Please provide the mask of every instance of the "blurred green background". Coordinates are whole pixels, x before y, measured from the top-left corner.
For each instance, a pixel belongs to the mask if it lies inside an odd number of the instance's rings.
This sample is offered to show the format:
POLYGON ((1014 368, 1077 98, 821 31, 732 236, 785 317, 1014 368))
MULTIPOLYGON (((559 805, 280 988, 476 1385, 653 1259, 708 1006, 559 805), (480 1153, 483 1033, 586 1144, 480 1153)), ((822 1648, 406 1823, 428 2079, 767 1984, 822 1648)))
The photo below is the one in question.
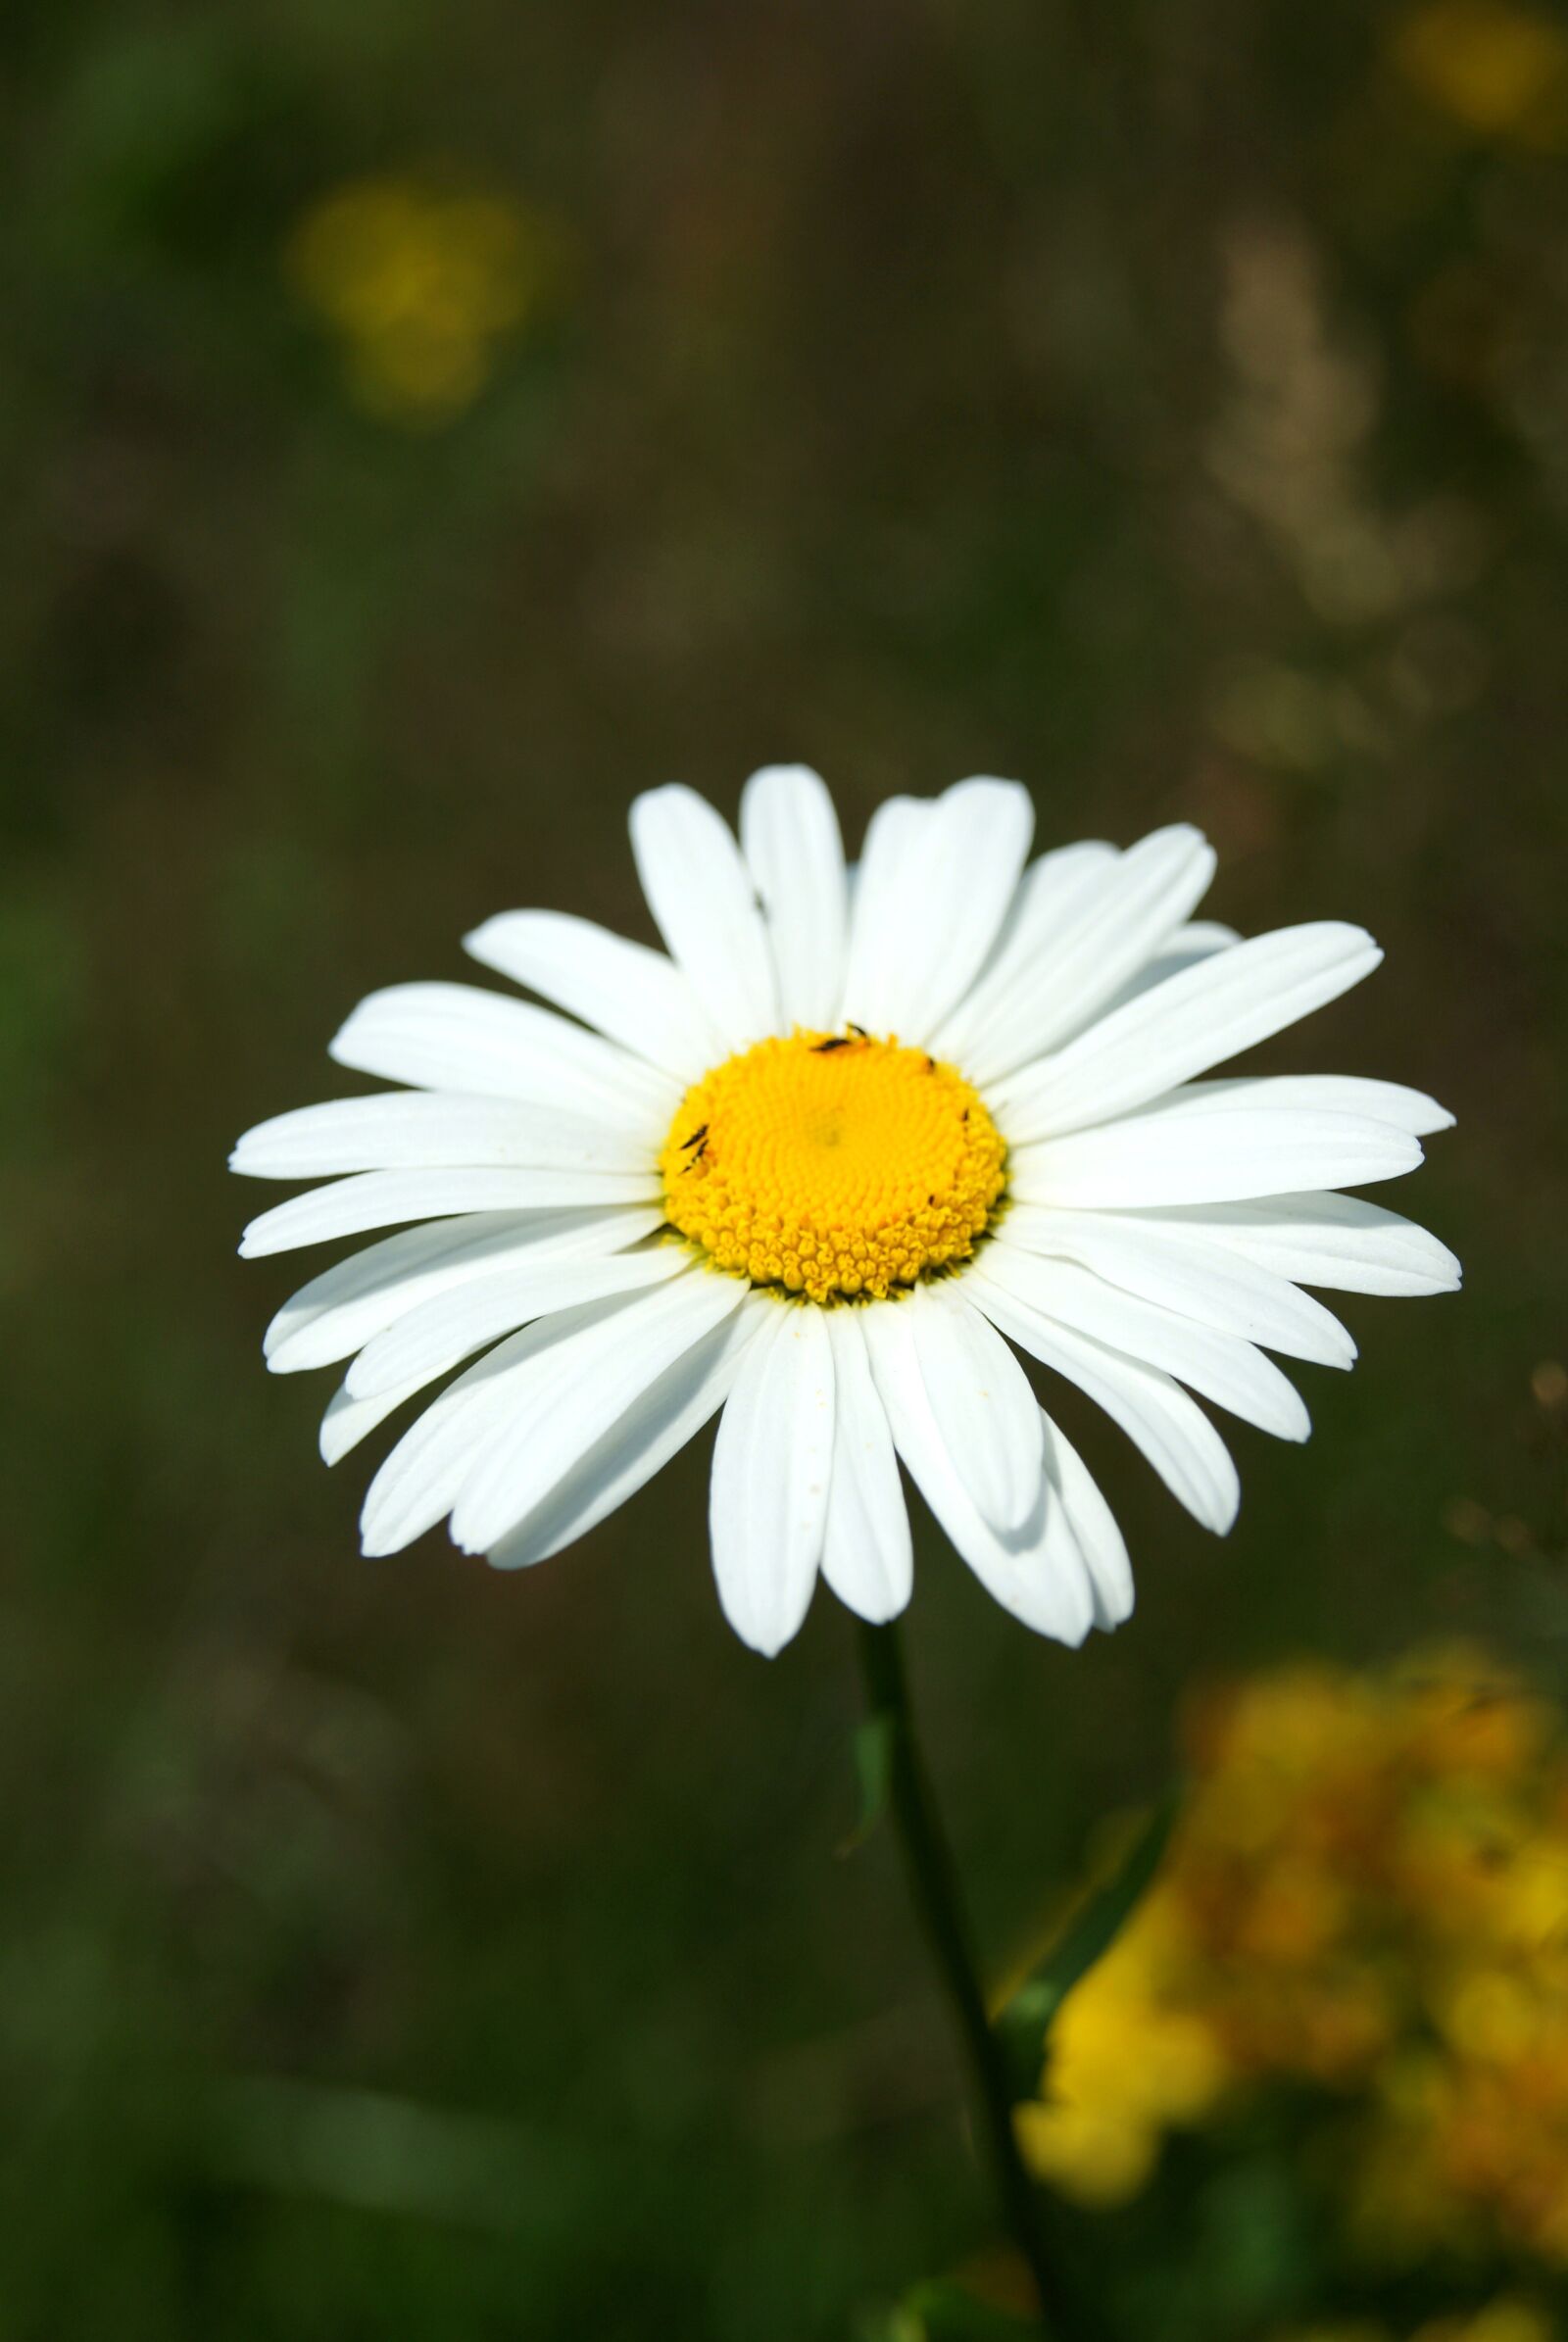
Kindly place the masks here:
MULTIPOLYGON (((222 1167, 242 1127, 339 1087, 323 1043, 366 990, 466 972, 458 937, 495 908, 559 904, 646 936, 623 829, 637 788, 683 777, 729 809, 754 764, 802 757, 829 776, 853 838, 879 796, 987 770, 1029 782, 1044 843, 1197 819, 1222 853, 1211 911, 1247 929, 1324 915, 1365 920, 1390 951, 1373 984, 1272 1049, 1271 1063, 1389 1075, 1438 1091, 1460 1118, 1401 1205, 1464 1254, 1462 1299, 1345 1305, 1363 1357, 1353 1379, 1303 1370, 1316 1434, 1304 1453, 1235 1430, 1247 1497, 1228 1542, 1194 1529, 1107 1423, 1061 1403, 1128 1533, 1142 1588, 1132 1625, 1075 1655, 1029 1637, 925 1535, 908 1646, 989 1961, 1004 1968, 1075 1878, 1096 1817, 1164 1786, 1184 1686, 1307 1649, 1361 1663, 1462 1633, 1566 1691, 1563 1480, 1530 1375, 1562 1350, 1568 518, 1568 29, 1509 2, 866 0, 867 4, 437 0, 12 0, 3 36, 0 690, 0 1272, 5 1313, 0 2338, 426 2337, 794 2342, 865 2333, 910 2280, 983 2253, 992 2233, 958 2120, 958 2079, 885 1840, 843 1860, 857 1697, 846 1620, 823 1593, 798 1645, 766 1666, 724 1629, 708 1579, 700 1452, 550 1568, 503 1581, 431 1539, 391 1564, 357 1557, 362 1456, 326 1475, 314 1442, 331 1378, 266 1379, 260 1330, 316 1260, 234 1261, 248 1193, 222 1167)), ((1140 2279, 1181 2305, 1137 2331, 1227 2342, 1305 2310, 1240 2197, 1216 2195, 1200 2220, 1139 2228, 1140 2279)))

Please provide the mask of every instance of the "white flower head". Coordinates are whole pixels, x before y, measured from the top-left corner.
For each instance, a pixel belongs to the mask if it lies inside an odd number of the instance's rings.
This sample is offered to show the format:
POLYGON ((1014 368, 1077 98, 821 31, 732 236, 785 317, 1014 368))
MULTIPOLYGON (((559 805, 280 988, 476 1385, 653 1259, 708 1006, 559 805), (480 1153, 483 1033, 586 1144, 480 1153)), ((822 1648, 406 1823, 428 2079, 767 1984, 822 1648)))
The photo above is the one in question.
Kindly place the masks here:
POLYGON ((1352 1341, 1303 1285, 1402 1295, 1453 1289, 1459 1266, 1426 1231, 1342 1191, 1409 1172, 1448 1115, 1425 1096, 1384 1081, 1332 1077, 1200 1078, 1360 982, 1382 955, 1359 927, 1313 922, 1249 940, 1192 917, 1214 872, 1212 850, 1187 825, 1155 832, 1126 852, 1087 842, 1028 859, 1034 810, 1021 786, 986 778, 881 805, 849 871, 829 792, 810 770, 773 766, 747 782, 738 840, 708 803, 679 785, 645 794, 631 808, 632 851, 666 954, 549 910, 505 912, 466 939, 473 956, 554 1006, 450 983, 398 986, 362 1001, 331 1045, 338 1063, 406 1087, 280 1115, 241 1140, 232 1167, 260 1178, 328 1180, 255 1219, 241 1246, 251 1256, 412 1223, 316 1277, 277 1314, 266 1342, 276 1372, 352 1360, 322 1423, 322 1454, 333 1463, 404 1403, 459 1367, 375 1473, 362 1516, 365 1550, 388 1554, 445 1519, 457 1543, 507 1568, 539 1562, 591 1530, 721 1410, 711 1475, 710 1535, 720 1604, 743 1640, 771 1655, 799 1631, 819 1574, 862 1619, 890 1620, 910 1598, 912 1553, 899 1462, 981 1583, 1026 1625, 1072 1643, 1128 1616, 1134 1595, 1125 1545, 1094 1479, 1033 1392, 1013 1346, 1094 1396, 1200 1523, 1226 1532, 1240 1498, 1232 1457, 1191 1391, 1286 1439, 1306 1438, 1306 1409, 1268 1352, 1348 1367, 1352 1341))

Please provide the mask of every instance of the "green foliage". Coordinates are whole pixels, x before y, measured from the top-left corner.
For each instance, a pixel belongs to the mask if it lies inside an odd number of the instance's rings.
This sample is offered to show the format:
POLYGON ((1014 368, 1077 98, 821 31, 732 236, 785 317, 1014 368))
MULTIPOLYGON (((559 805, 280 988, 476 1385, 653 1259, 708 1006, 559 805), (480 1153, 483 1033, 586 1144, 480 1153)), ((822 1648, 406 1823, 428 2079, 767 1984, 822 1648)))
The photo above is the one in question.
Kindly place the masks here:
POLYGON ((1039 2320, 1014 2315, 984 2300, 956 2282, 937 2281, 916 2286, 887 2318, 866 2328, 865 2342, 1025 2342, 1026 2337, 1040 2337, 1039 2320))
POLYGON ((1134 1834, 1111 1874, 1091 1891, 1051 1947, 1009 1997, 994 2024, 1016 2096, 1021 2100, 1038 2094, 1043 2062, 1049 2058, 1050 2029, 1062 2001, 1110 1947, 1152 1882, 1180 1810, 1180 1791, 1174 1788, 1157 1803, 1134 1834))
POLYGON ((856 1824, 840 1850, 846 1854, 864 1844, 886 1812, 891 1791, 896 1731, 891 1718, 877 1714, 857 1726, 851 1745, 858 1787, 858 1809, 856 1824))

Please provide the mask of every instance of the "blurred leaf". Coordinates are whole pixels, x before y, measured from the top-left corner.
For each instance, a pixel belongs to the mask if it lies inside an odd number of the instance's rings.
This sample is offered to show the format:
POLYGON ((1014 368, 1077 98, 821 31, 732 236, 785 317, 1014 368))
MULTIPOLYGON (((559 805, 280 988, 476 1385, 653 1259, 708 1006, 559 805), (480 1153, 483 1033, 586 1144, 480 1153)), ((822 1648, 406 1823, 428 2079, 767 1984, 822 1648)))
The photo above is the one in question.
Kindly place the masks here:
POLYGON ((1107 1951, 1148 1889, 1162 1860, 1181 1803, 1181 1790, 1174 1787, 1154 1806, 1110 1878, 1090 1896, 1000 2014, 995 2027, 1015 2095, 1020 2099, 1036 2096, 1048 2032, 1064 1998, 1107 1951))
POLYGON ((955 2286, 949 2278, 940 2278, 929 2286, 916 2286, 905 2305, 924 2342, 1017 2342, 1017 2335, 1038 2335, 1038 2318, 1020 2318, 1008 2310, 999 2310, 995 2302, 983 2302, 965 2286, 955 2286))
POLYGON ((916 2342, 1018 2342, 1019 2337, 1040 2335, 1039 2321, 1014 2315, 977 2297, 974 2293, 949 2279, 921 2283, 907 2295, 891 2329, 890 2340, 916 2342))
POLYGON ((859 1808, 856 1826, 837 1850, 842 1857, 855 1851, 870 1836, 886 1808, 891 1788, 895 1730, 891 1718, 877 1715, 860 1724, 854 1736, 853 1754, 858 1789, 859 1808))
POLYGON ((220 2123, 215 2149, 222 2169, 252 2185, 385 2213, 503 2230, 570 2204, 570 2153, 564 2142, 512 2122, 376 2091, 332 2087, 266 2074, 229 2082, 218 2101, 220 2123))

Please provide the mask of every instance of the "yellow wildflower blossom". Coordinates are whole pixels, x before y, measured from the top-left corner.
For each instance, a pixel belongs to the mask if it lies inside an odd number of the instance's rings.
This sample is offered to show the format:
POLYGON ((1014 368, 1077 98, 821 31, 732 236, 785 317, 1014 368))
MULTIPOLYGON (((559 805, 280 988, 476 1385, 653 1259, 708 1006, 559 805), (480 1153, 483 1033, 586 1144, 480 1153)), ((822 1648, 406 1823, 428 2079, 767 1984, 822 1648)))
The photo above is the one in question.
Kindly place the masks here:
POLYGON ((1379 2254, 1469 2241, 1568 2263, 1568 1767, 1561 1714, 1483 1654, 1463 1647, 1420 1654, 1384 1672, 1358 1674, 1322 1664, 1287 1666, 1196 1703, 1189 1732, 1194 1787, 1159 1877, 1111 1952, 1069 1995, 1054 2028, 1041 2100, 1019 2115, 1020 2136, 1040 2176, 1085 2202, 1120 2202, 1148 2181, 1167 2130, 1210 2120, 1223 2103, 1274 2081, 1329 2087, 1342 2098, 1348 2220, 1379 2254))
POLYGON ((406 422, 439 423, 472 402, 491 376, 499 344, 541 305, 557 267, 557 237, 547 221, 524 207, 492 193, 438 191, 409 177, 379 176, 356 180, 333 190, 308 211, 294 231, 285 256, 291 282, 341 340, 348 381, 360 402, 374 413, 406 422))
POLYGON ((1558 149, 1568 138, 1568 35, 1547 17, 1505 0, 1430 0, 1404 17, 1394 37, 1393 52, 1396 66, 1427 99, 1470 130, 1484 135, 1512 137, 1528 145, 1558 149))
POLYGON ((1185 1960, 1176 1911, 1168 1899, 1154 1894, 1148 1899, 1093 1973, 1091 1981, 1069 1994, 1054 2025, 1042 2098, 1018 2110, 1019 2140, 1032 2169, 1061 2192, 1085 2204, 1106 2206, 1130 2200, 1148 2182, 1167 2129, 1200 2122, 1211 2112, 1229 2079, 1229 2067, 1209 2026, 1180 2006, 1178 1978, 1185 1960))

